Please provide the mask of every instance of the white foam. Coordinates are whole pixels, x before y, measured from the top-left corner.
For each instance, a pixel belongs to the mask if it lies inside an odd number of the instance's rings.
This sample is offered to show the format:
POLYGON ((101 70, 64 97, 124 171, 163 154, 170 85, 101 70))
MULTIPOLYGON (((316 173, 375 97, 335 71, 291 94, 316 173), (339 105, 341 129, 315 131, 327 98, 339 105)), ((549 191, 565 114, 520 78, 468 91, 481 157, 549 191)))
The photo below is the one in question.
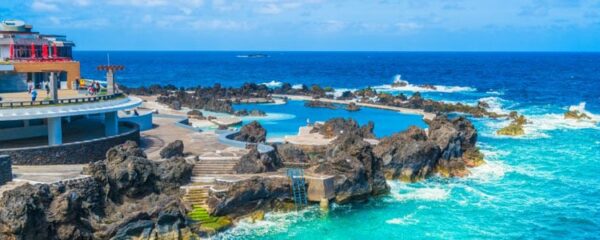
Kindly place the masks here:
POLYGON ((509 102, 508 101, 499 97, 484 97, 477 100, 480 101, 487 103, 489 106, 486 110, 500 114, 507 114, 511 111, 505 109, 505 105, 509 102))
POLYGON ((434 85, 435 89, 427 88, 422 86, 414 85, 405 80, 401 80, 401 75, 397 74, 394 78, 394 83, 405 83, 405 86, 392 86, 392 84, 386 84, 373 87, 375 89, 379 91, 397 91, 420 92, 441 92, 445 93, 464 92, 469 92, 476 91, 476 89, 471 87, 455 86, 434 85))
POLYGON ((345 91, 355 92, 358 89, 344 88, 335 88, 333 93, 332 93, 335 98, 337 98, 341 96, 345 91))
POLYGON ((260 83, 270 88, 273 88, 280 87, 284 84, 283 83, 278 81, 273 80, 269 82, 260 83))
POLYGON ((487 91, 486 94, 493 95, 499 95, 497 96, 501 95, 504 95, 504 92, 502 91, 497 91, 493 90, 491 91, 487 91))
POLYGON ((520 136, 505 136, 496 134, 496 130, 500 129, 510 124, 511 120, 507 119, 503 121, 488 121, 484 123, 492 132, 483 132, 482 135, 487 137, 498 138, 536 139, 541 138, 549 138, 548 131, 563 129, 568 129, 572 130, 581 129, 600 129, 598 122, 600 122, 600 116, 592 113, 585 109, 585 103, 581 103, 577 105, 568 107, 569 110, 576 110, 589 116, 592 119, 565 119, 563 113, 552 113, 540 114, 526 115, 528 122, 523 127, 525 134, 520 136))
POLYGON ((442 201, 448 199, 451 191, 450 189, 444 189, 439 186, 411 187, 407 184, 397 181, 389 181, 388 183, 391 188, 391 196, 394 200, 403 202, 406 201, 416 200, 423 201, 442 201))
POLYGON ((418 223, 419 221, 413 217, 415 215, 413 214, 409 214, 407 215, 402 217, 390 219, 385 221, 387 224, 398 225, 413 225, 418 223))
POLYGON ((264 220, 260 221, 252 222, 248 219, 243 219, 237 222, 234 227, 224 232, 219 233, 211 239, 238 239, 244 236, 256 236, 258 237, 270 234, 287 232, 288 228, 295 223, 307 220, 310 217, 305 216, 310 211, 317 211, 315 207, 309 207, 297 212, 279 213, 270 212, 265 214, 264 220))
POLYGON ((470 179, 475 180, 482 182, 487 182, 496 181, 502 179, 507 171, 510 167, 505 164, 501 161, 497 160, 492 160, 488 159, 488 154, 484 153, 486 157, 486 163, 480 166, 470 169, 471 174, 466 178, 470 179))

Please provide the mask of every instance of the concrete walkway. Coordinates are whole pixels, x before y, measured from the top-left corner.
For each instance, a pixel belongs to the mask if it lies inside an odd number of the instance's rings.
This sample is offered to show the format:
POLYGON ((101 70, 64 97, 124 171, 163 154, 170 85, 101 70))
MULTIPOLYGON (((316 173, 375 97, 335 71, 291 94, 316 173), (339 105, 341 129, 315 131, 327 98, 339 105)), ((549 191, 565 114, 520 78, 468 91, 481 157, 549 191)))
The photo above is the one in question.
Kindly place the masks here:
MULTIPOLYGON (((435 118, 435 114, 426 112, 420 109, 415 109, 405 108, 399 107, 389 106, 378 104, 365 103, 355 102, 356 105, 363 107, 367 107, 395 111, 403 113, 410 114, 422 115, 424 120, 431 120, 435 118)), ((317 100, 309 96, 286 95, 280 94, 272 94, 273 97, 283 98, 287 97, 288 99, 295 100, 310 101, 317 100)), ((346 100, 339 100, 323 98, 321 98, 317 101, 319 101, 346 105, 354 101, 346 100)))

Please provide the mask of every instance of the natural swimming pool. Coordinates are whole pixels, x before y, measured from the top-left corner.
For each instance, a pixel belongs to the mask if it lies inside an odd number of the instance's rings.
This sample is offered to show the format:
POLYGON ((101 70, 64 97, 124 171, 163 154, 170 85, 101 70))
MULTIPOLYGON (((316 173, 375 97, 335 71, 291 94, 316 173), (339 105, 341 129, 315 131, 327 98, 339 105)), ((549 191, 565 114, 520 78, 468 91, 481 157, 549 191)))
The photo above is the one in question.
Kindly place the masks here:
POLYGON ((256 119, 267 131, 268 138, 273 139, 280 138, 286 135, 296 135, 298 132, 298 128, 307 124, 307 118, 312 124, 316 121, 326 121, 334 117, 353 118, 361 125, 373 121, 375 124, 374 133, 379 137, 389 136, 397 132, 402 131, 413 125, 423 128, 428 127, 420 115, 406 114, 393 111, 363 107, 359 111, 351 112, 344 109, 344 106, 338 104, 338 109, 316 108, 304 107, 304 101, 289 101, 285 104, 237 104, 233 106, 235 110, 245 109, 250 110, 257 109, 267 113, 267 117, 243 117, 244 125, 256 119))

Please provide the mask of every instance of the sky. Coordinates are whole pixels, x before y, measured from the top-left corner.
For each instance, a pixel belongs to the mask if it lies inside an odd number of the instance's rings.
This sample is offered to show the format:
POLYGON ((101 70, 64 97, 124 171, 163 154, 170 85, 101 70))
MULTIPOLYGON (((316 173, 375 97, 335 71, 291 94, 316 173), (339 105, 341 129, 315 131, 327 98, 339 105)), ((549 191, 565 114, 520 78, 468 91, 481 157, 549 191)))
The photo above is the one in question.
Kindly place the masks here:
POLYGON ((0 16, 4 19, 21 19, 33 25, 35 30, 43 33, 64 34, 78 45, 76 50, 194 50, 353 51, 600 51, 600 0, 370 0, 133 0, 0 0, 0 16))

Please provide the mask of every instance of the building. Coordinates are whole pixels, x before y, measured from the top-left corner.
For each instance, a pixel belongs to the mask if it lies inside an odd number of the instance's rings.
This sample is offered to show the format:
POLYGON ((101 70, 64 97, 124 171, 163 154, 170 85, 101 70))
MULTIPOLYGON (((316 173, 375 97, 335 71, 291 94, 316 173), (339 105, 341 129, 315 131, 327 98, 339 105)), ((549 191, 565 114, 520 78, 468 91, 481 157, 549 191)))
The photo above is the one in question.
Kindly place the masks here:
POLYGON ((133 109, 139 106, 142 102, 139 98, 129 97, 115 90, 113 82, 113 69, 122 69, 122 66, 101 66, 107 72, 108 88, 90 95, 85 88, 78 88, 71 86, 80 75, 79 62, 72 59, 73 42, 67 41, 65 36, 39 34, 31 31, 32 27, 21 21, 11 20, 1 22, 0 41, 0 118, 0 155, 10 155, 14 165, 66 164, 83 163, 103 159, 108 149, 127 140, 139 141, 139 125, 131 121, 126 122, 119 118, 119 112, 133 109), (27 83, 34 83, 38 97, 34 100, 27 83))
POLYGON ((76 79, 80 78, 80 62, 72 60, 72 48, 76 45, 71 41, 67 40, 66 36, 58 35, 47 35, 32 31, 32 26, 18 20, 5 20, 0 23, 0 77, 4 81, 0 81, 0 91, 16 91, 27 89, 27 82, 33 82, 35 87, 41 87, 43 81, 47 80, 51 71, 56 73, 59 84, 59 89, 71 89, 76 79))

